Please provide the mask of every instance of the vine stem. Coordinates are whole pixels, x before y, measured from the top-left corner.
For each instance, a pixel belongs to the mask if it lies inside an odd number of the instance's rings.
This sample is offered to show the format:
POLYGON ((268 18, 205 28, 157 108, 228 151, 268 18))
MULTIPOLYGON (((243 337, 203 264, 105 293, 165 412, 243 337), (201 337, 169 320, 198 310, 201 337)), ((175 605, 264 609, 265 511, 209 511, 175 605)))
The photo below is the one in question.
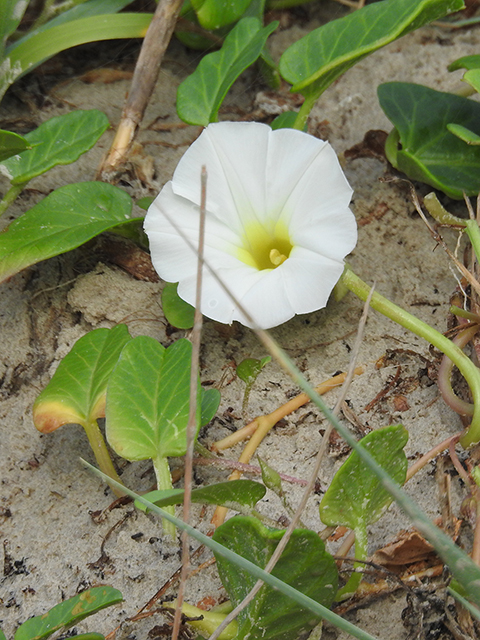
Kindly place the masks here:
MULTIPOLYGON (((104 439, 97 422, 95 419, 91 419, 82 424, 100 469, 113 480, 121 484, 123 484, 117 473, 109 453, 104 439)), ((125 495, 123 491, 119 490, 114 484, 109 484, 113 492, 117 497, 121 497, 125 495)))
MULTIPOLYGON (((462 446, 466 448, 480 441, 480 371, 458 346, 435 329, 374 291, 371 301, 371 307, 410 331, 416 335, 426 340, 443 353, 455 364, 469 385, 472 394, 474 405, 472 420, 469 428, 460 439, 462 446)), ((371 289, 347 266, 341 279, 343 284, 364 302, 367 298, 371 289)))

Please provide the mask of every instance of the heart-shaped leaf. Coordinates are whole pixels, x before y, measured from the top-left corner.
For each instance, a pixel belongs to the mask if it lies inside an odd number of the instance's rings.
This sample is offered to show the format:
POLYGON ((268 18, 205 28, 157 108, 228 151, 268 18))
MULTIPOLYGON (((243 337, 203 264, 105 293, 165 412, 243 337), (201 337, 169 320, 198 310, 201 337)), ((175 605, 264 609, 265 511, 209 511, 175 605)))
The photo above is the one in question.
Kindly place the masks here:
MULTIPOLYGON (((355 530, 360 526, 364 527, 377 521, 392 501, 392 497, 354 450, 336 473, 320 504, 320 516, 323 523, 330 526, 344 525, 355 530)), ((408 440, 408 431, 401 425, 393 425, 370 432, 360 441, 360 445, 366 448, 372 456, 399 485, 403 485, 406 477, 407 459, 403 449, 408 440)))
POLYGON ((31 146, 27 140, 23 137, 10 131, 0 130, 0 162, 5 160, 21 152, 31 148, 31 146))
MULTIPOLYGON (((60 629, 71 626, 107 607, 122 601, 123 597, 120 591, 108 586, 98 586, 83 592, 55 606, 46 613, 29 619, 20 626, 15 633, 14 640, 40 640, 49 636, 60 629)), ((95 634, 96 637, 104 637, 99 634, 95 634)))
POLYGON ((25 214, 11 223, 0 235, 0 281, 4 280, 27 266, 71 250, 83 244, 92 238, 107 230, 124 223, 130 219, 132 204, 130 196, 124 191, 107 183, 97 182, 85 182, 65 186, 53 192, 25 214))
MULTIPOLYGON (((179 456, 186 454, 186 431, 189 413, 190 373, 192 348, 190 342, 184 338, 179 340, 166 349, 154 339, 146 336, 139 336, 126 345, 108 383, 106 414, 106 430, 108 442, 119 455, 130 460, 158 459, 158 457, 179 456)), ((201 388, 198 382, 197 401, 197 430, 200 426, 201 408, 201 388)))
MULTIPOLYGON (((273 569, 272 574, 328 608, 332 604, 337 590, 338 575, 334 559, 326 551, 323 543, 315 532, 308 530, 295 530, 278 562, 273 569)), ((247 638, 251 640, 295 640, 318 624, 319 620, 309 611, 271 587, 264 585, 253 600, 238 616, 239 627, 236 640, 247 638)), ((266 565, 285 531, 266 529, 256 518, 239 516, 230 519, 216 530, 213 539, 262 568, 266 565)), ((238 605, 253 587, 256 580, 251 574, 219 555, 215 554, 220 577, 233 605, 238 605)))
POLYGON ((103 112, 96 110, 83 111, 79 110, 59 116, 53 117, 25 136, 27 141, 31 148, 3 162, 0 166, 0 172, 8 177, 14 185, 20 185, 58 165, 63 165, 73 163, 84 153, 91 148, 110 125, 107 117, 103 112))
POLYGON ((242 18, 228 35, 221 49, 204 57, 199 64, 196 70, 179 86, 177 94, 177 112, 181 119, 190 124, 207 126, 209 123, 217 120, 218 111, 229 89, 241 73, 259 57, 268 37, 278 26, 277 22, 272 23, 262 29, 260 20, 253 18, 242 18))
MULTIPOLYGON (((191 501, 194 503, 217 505, 222 505, 234 510, 241 511, 242 507, 254 507, 258 501, 262 499, 266 492, 266 488, 261 484, 255 481, 240 479, 210 485, 192 490, 191 495, 191 501)), ((184 498, 184 489, 174 489, 166 491, 153 491, 146 494, 143 497, 160 507, 179 504, 183 504, 184 498)), ((144 511, 149 511, 142 503, 136 502, 135 506, 144 511)))
POLYGON ((454 123, 480 135, 480 104, 472 100, 453 94, 441 92, 416 84, 391 82, 378 87, 378 95, 381 107, 396 128, 387 141, 386 151, 389 160, 397 168, 407 174, 410 178, 424 182, 441 190, 452 198, 462 199, 464 190, 468 195, 477 195, 480 189, 480 148, 466 144, 447 129, 447 125, 454 123))
POLYGON ((367 6, 344 17, 330 22, 312 31, 287 49, 281 57, 279 70, 284 79, 293 85, 292 91, 317 97, 341 75, 359 61, 380 48, 411 31, 452 11, 460 10, 464 7, 463 0, 384 0, 367 6))
MULTIPOLYGON (((329 526, 343 525, 355 530, 355 559, 365 560, 368 554, 367 526, 377 521, 393 500, 389 492, 382 486, 382 482, 369 468, 355 450, 336 473, 320 504, 320 519, 329 526)), ((403 485, 406 477, 407 459, 403 449, 408 440, 408 433, 402 425, 393 425, 370 432, 358 443, 366 449, 397 484, 403 485)), ((337 593, 337 599, 356 590, 361 579, 361 573, 353 573, 346 585, 337 593)))
POLYGON ((119 325, 111 329, 102 328, 91 331, 77 341, 69 353, 63 358, 50 382, 37 398, 33 407, 33 417, 36 428, 43 433, 49 433, 66 424, 85 424, 105 415, 105 399, 108 380, 124 347, 131 339, 126 325, 119 325))

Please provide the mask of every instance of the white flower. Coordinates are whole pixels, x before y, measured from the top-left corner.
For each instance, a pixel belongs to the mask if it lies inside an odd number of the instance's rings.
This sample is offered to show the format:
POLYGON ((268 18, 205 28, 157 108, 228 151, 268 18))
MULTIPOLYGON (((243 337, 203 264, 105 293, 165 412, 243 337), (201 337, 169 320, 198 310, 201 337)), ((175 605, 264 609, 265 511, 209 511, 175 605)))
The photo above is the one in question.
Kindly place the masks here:
MULTIPOLYGON (((323 308, 344 267, 343 258, 354 248, 357 238, 355 218, 349 208, 352 191, 341 169, 335 153, 328 143, 293 129, 272 130, 268 125, 255 123, 221 122, 209 125, 181 158, 173 176, 150 207, 145 219, 145 230, 149 238, 153 264, 160 277, 168 282, 179 282, 178 295, 193 306, 195 302, 197 255, 185 242, 165 216, 169 217, 196 248, 198 244, 201 166, 205 164, 207 171, 207 196, 204 259, 261 328, 270 328, 283 323, 295 315, 323 308)), ((204 315, 222 323, 231 323, 234 319, 251 326, 237 306, 205 267, 204 267, 201 310, 204 315)))

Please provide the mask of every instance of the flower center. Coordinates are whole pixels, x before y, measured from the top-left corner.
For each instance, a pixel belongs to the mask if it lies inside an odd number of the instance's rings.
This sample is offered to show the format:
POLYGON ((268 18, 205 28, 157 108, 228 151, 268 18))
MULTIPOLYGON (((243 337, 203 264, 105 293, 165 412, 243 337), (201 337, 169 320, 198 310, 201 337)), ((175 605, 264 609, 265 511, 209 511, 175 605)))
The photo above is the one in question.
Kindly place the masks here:
POLYGON ((254 267, 259 270, 273 269, 279 266, 288 259, 293 246, 290 240, 287 227, 281 223, 277 223, 271 232, 259 223, 252 223, 246 227, 243 239, 243 246, 239 251, 238 257, 246 264, 254 267))

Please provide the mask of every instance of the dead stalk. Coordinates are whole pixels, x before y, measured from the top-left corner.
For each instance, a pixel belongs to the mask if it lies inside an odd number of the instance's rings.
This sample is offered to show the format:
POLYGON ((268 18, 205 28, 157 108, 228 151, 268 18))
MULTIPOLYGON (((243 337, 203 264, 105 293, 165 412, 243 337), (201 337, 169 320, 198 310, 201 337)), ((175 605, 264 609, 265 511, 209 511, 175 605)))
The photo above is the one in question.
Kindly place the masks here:
MULTIPOLYGON (((193 475, 193 457, 197 423, 197 397, 202 319, 201 306, 202 278, 204 259, 204 243, 206 208, 206 190, 207 176, 206 167, 203 166, 201 172, 201 195, 199 229, 195 309, 194 320, 194 325, 191 338, 192 344, 192 355, 190 385, 189 416, 187 431, 187 447, 185 459, 184 488, 183 518, 185 522, 189 524, 190 514, 192 481, 193 475)), ((185 584, 188 576, 190 563, 189 552, 188 533, 182 532, 182 568, 172 633, 172 640, 177 640, 180 627, 185 584)))

